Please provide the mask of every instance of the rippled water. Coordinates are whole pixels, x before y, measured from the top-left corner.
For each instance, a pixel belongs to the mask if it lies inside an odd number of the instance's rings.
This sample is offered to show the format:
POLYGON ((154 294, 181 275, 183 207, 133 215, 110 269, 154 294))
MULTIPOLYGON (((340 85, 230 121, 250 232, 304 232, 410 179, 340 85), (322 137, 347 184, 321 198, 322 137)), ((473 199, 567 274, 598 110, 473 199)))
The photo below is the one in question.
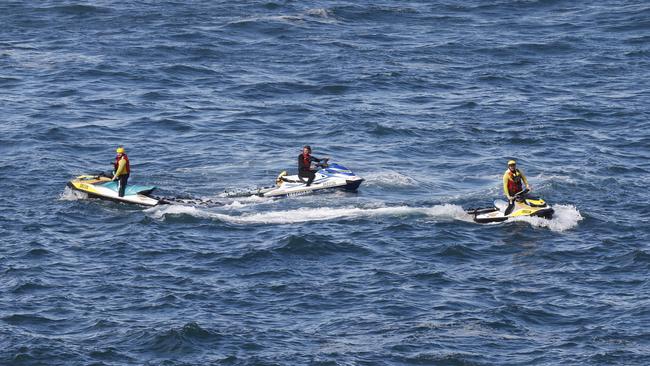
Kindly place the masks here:
POLYGON ((650 113, 650 6, 644 2, 479 1, 416 2, 257 2, 6 1, 0 4, 0 186, 0 365, 251 365, 255 364, 374 365, 646 365, 650 363, 649 229, 650 113), (294 169, 296 154, 308 142, 317 156, 330 156, 366 179, 358 194, 338 192, 284 199, 224 198, 223 191, 272 184, 279 170, 294 169), (219 205, 179 204, 148 209, 83 198, 63 188, 74 175, 108 169, 118 143, 126 147, 132 162, 131 183, 156 184, 162 195, 211 199, 219 205), (476 225, 462 208, 488 205, 501 195, 500 179, 509 158, 517 158, 533 186, 557 211, 553 220, 531 218, 495 225, 476 225))

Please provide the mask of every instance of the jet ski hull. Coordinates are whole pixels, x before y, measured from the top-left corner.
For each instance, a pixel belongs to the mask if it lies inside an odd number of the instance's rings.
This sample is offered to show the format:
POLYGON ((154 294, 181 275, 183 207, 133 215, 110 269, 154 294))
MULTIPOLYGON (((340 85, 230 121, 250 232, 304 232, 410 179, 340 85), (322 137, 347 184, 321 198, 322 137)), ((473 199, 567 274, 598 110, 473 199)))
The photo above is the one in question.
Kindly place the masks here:
POLYGON ((531 215, 531 216, 540 217, 547 219, 552 219, 554 212, 554 211, 551 207, 543 209, 537 211, 532 214, 531 215))
POLYGON ((346 180, 346 185, 342 187, 344 189, 348 191, 357 191, 359 187, 364 180, 364 179, 360 178, 362 179, 350 180, 346 180))
POLYGON ((123 197, 119 196, 116 183, 111 181, 109 178, 101 176, 92 176, 84 175, 76 178, 68 182, 67 186, 74 190, 85 193, 92 198, 96 198, 118 202, 142 205, 147 206, 155 206, 166 202, 149 196, 156 187, 150 186, 127 185, 127 189, 123 197))
POLYGON ((361 178, 352 179, 330 180, 320 182, 316 180, 309 186, 303 183, 296 183, 284 182, 280 187, 274 188, 260 194, 258 195, 265 197, 297 196, 320 191, 326 191, 338 189, 349 191, 356 191, 364 180, 361 178))

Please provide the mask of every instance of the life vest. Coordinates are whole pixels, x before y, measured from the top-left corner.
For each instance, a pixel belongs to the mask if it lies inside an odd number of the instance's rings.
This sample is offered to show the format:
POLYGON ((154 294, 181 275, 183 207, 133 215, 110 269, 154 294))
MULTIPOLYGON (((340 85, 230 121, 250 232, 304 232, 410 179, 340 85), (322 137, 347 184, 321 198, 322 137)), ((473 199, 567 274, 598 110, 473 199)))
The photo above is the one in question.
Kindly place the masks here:
POLYGON ((508 189, 509 193, 511 196, 521 191, 522 191, 522 180, 520 171, 517 168, 514 173, 511 171, 509 171, 509 175, 510 179, 508 181, 508 189))
POLYGON ((114 164, 114 171, 117 172, 119 165, 120 158, 121 159, 125 159, 126 163, 125 168, 125 174, 130 174, 130 165, 128 157, 126 154, 122 154, 122 157, 116 156, 116 158, 114 164))
POLYGON ((306 157, 303 153, 302 157, 303 161, 303 169, 308 170, 310 169, 311 161, 311 155, 306 155, 306 157))

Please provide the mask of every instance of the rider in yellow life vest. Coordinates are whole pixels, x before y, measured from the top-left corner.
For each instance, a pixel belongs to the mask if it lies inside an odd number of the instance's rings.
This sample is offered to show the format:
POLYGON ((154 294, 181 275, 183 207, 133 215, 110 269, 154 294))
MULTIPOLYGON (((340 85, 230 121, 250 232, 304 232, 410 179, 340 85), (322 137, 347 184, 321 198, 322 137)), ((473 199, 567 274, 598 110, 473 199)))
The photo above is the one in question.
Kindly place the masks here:
POLYGON ((531 190, 531 187, 527 181, 525 176, 521 170, 517 169, 515 160, 510 160, 508 163, 508 168, 504 174, 503 179, 503 186, 504 192, 509 201, 512 201, 514 195, 519 192, 523 190, 522 182, 524 183, 527 189, 531 190))
POLYGON ((114 174, 111 180, 118 180, 118 196, 123 198, 125 191, 130 173, 130 165, 128 157, 125 152, 124 148, 120 146, 116 150, 117 155, 114 164, 114 174))

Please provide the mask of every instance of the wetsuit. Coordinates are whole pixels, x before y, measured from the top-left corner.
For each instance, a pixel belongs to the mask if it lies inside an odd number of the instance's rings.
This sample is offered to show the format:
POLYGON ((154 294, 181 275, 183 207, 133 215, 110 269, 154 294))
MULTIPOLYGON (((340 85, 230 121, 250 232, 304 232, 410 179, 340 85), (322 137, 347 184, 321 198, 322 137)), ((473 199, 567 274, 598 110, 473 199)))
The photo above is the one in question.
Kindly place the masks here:
POLYGON ((301 180, 304 181, 302 178, 308 178, 306 186, 310 186, 315 178, 315 171, 311 170, 311 162, 319 162, 319 163, 323 160, 309 155, 300 154, 298 157, 298 175, 301 180))
POLYGON ((527 187, 528 185, 527 179, 524 174, 517 168, 514 173, 507 169, 503 177, 503 186, 505 195, 510 199, 517 193, 521 192, 523 190, 522 181, 527 187))
POLYGON ((125 194, 125 191, 130 173, 130 166, 127 154, 123 154, 122 157, 116 157, 114 165, 114 172, 115 170, 114 176, 118 178, 118 196, 122 198, 125 194))

